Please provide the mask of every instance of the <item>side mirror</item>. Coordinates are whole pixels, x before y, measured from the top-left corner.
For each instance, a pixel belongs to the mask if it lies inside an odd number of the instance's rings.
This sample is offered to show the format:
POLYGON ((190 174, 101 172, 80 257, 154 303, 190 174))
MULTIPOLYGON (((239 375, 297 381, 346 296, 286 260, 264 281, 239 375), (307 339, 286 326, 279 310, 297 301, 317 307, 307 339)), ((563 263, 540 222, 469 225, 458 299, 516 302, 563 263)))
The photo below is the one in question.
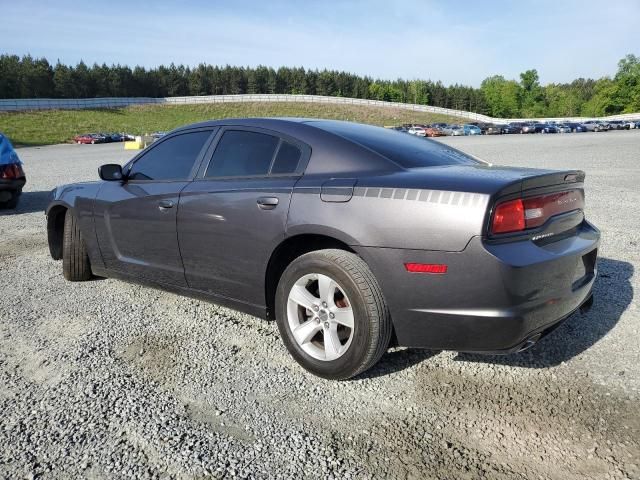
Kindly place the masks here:
POLYGON ((123 174, 122 167, 118 164, 106 164, 99 167, 98 171, 100 179, 107 181, 118 181, 122 180, 124 176, 123 174))

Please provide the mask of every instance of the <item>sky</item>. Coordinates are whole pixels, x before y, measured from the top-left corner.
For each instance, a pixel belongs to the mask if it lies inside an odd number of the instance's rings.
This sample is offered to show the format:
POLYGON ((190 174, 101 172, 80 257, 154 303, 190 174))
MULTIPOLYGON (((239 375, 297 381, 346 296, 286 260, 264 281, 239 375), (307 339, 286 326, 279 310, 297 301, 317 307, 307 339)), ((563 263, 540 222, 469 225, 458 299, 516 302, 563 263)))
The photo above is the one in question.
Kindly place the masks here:
POLYGON ((542 83, 568 82, 579 77, 597 78, 615 73, 618 60, 630 53, 640 55, 640 0, 484 0, 426 1, 414 0, 326 1, 244 0, 223 2, 212 0, 176 1, 158 0, 148 3, 122 0, 73 2, 65 1, 0 0, 0 53, 25 54, 73 65, 80 61, 150 67, 173 63, 194 66, 198 64, 249 66, 261 65, 335 69, 385 79, 427 79, 478 86, 484 78, 496 74, 517 80, 522 71, 537 68, 542 83))

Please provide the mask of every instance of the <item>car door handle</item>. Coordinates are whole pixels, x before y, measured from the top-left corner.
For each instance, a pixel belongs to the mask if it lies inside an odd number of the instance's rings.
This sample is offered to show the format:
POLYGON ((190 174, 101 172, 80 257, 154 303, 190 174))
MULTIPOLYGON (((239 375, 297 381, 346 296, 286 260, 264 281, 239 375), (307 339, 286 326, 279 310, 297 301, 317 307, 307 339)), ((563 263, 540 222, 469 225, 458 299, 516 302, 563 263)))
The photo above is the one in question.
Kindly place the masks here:
POLYGON ((257 199, 257 203, 259 207, 260 208, 264 210, 269 210, 273 209, 278 205, 279 201, 280 200, 276 197, 261 197, 257 199))
POLYGON ((174 202, 170 200, 161 200, 158 204, 159 209, 162 211, 172 208, 174 206, 174 202))

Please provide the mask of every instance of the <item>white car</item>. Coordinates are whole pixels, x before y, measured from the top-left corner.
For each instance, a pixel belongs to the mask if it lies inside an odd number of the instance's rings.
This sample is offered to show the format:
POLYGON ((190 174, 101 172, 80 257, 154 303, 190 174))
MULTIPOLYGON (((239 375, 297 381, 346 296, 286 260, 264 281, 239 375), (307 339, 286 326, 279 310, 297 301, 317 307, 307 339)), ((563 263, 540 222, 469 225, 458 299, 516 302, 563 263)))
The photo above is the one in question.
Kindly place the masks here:
POLYGON ((417 126, 412 126, 408 131, 408 133, 414 135, 424 137, 426 136, 426 132, 424 128, 417 126))

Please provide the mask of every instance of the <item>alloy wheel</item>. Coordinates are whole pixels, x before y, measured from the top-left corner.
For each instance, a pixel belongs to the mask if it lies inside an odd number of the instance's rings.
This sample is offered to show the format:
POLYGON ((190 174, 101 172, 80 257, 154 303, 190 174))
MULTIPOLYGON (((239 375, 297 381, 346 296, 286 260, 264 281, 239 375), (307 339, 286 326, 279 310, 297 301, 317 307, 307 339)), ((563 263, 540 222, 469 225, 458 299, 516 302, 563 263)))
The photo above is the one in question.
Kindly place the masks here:
POLYGON ((297 345, 306 353, 315 359, 323 361, 333 361, 346 353, 353 339, 355 321, 352 306, 343 288, 332 278, 327 275, 318 273, 311 273, 303 276, 296 281, 289 292, 287 306, 287 314, 288 326, 297 345))

